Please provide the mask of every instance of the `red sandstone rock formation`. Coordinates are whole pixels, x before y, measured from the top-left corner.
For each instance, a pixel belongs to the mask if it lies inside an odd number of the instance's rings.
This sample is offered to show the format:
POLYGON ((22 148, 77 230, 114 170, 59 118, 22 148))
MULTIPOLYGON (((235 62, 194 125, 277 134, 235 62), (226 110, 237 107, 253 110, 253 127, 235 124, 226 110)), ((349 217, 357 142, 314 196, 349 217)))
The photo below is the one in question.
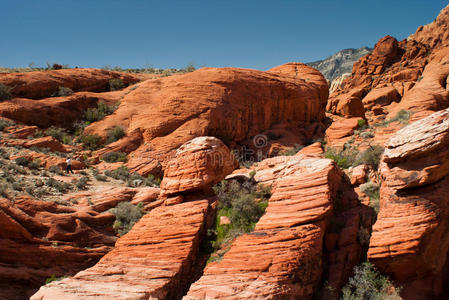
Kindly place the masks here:
POLYGON ((227 175, 233 171, 239 164, 226 145, 218 139, 213 137, 198 137, 182 145, 176 152, 176 156, 167 165, 161 185, 162 197, 171 197, 185 193, 209 191, 213 185, 221 181, 227 175))
POLYGON ((301 64, 289 64, 284 67, 279 67, 268 72, 231 68, 206 68, 183 75, 176 75, 159 79, 145 81, 123 98, 117 111, 113 114, 87 128, 85 133, 95 133, 104 137, 108 128, 119 125, 126 129, 127 136, 133 136, 132 144, 140 147, 135 150, 130 150, 127 143, 117 143, 115 150, 130 152, 128 166, 133 170, 138 170, 145 174, 148 170, 143 169, 143 164, 149 164, 155 167, 159 164, 164 166, 172 157, 175 150, 187 141, 199 136, 215 136, 229 143, 245 143, 252 144, 252 138, 279 123, 284 122, 292 128, 297 128, 315 122, 320 122, 324 117, 324 108, 327 97, 327 84, 322 76, 315 70, 301 64), (296 66, 299 76, 292 76, 290 71, 282 71, 296 66))
POLYGON ((116 239, 111 227, 114 217, 109 213, 99 213, 87 207, 83 209, 58 205, 54 203, 30 199, 26 197, 18 198, 13 202, 9 200, 0 198, 0 221, 2 228, 0 235, 0 260, 1 264, 0 281, 0 297, 4 299, 18 299, 28 298, 29 294, 45 283, 45 279, 52 275, 59 276, 71 274, 91 266, 110 250, 116 239))
POLYGON ((123 73, 97 69, 64 69, 60 70, 39 71, 20 73, 0 73, 0 84, 11 87, 11 93, 13 97, 18 98, 40 99, 50 97, 58 91, 59 87, 69 88, 75 92, 83 91, 94 92, 104 92, 109 91, 109 80, 117 78, 121 79, 126 86, 141 81, 138 77, 128 73, 123 73))
POLYGON ((118 240, 114 249, 100 260, 96 265, 71 277, 43 286, 36 294, 31 297, 32 300, 71 299, 176 299, 181 297, 194 279, 193 271, 198 259, 201 240, 205 235, 205 231, 213 219, 213 215, 208 200, 201 200, 172 206, 165 206, 154 209, 137 223, 130 232, 118 240))
POLYGON ((376 264, 381 271, 391 275, 402 288, 403 299, 441 299, 448 294, 442 290, 447 287, 449 243, 449 188, 449 108, 414 123, 398 131, 387 143, 380 169, 383 182, 381 188, 381 204, 378 219, 374 226, 368 254, 369 260, 376 264))
POLYGON ((258 222, 254 231, 237 238, 221 261, 210 263, 206 268, 202 277, 192 285, 185 299, 277 299, 292 298, 311 299, 324 274, 330 285, 338 289, 349 275, 353 267, 360 259, 361 249, 357 241, 357 232, 361 223, 359 214, 361 210, 356 196, 345 189, 345 185, 341 180, 341 174, 332 161, 325 159, 294 157, 275 157, 263 162, 267 165, 277 165, 278 174, 273 184, 273 193, 265 214, 258 222), (342 222, 342 228, 337 228, 334 223, 337 219, 342 222), (327 269, 322 266, 323 260, 328 265, 327 269), (345 206, 344 212, 339 205, 345 206))
POLYGON ((399 42, 391 36, 387 36, 379 40, 372 53, 367 55, 354 64, 352 74, 344 83, 341 88, 334 91, 329 99, 326 109, 338 114, 349 117, 364 115, 362 108, 366 110, 367 116, 386 114, 393 116, 402 109, 409 110, 413 112, 428 112, 422 116, 449 106, 449 96, 446 89, 446 79, 449 74, 447 63, 447 55, 449 44, 449 35, 447 31, 449 20, 449 6, 444 8, 434 22, 418 29, 416 33, 410 36, 405 40, 399 42))

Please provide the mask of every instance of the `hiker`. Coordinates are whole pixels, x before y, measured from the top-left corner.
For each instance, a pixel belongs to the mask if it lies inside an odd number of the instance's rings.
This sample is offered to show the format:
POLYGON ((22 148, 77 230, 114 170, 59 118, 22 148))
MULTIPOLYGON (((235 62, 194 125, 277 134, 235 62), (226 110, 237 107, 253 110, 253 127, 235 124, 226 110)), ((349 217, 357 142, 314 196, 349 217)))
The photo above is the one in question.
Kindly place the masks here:
POLYGON ((70 156, 68 156, 66 162, 67 166, 66 171, 68 175, 69 171, 73 174, 74 174, 74 173, 71 166, 71 160, 70 156))

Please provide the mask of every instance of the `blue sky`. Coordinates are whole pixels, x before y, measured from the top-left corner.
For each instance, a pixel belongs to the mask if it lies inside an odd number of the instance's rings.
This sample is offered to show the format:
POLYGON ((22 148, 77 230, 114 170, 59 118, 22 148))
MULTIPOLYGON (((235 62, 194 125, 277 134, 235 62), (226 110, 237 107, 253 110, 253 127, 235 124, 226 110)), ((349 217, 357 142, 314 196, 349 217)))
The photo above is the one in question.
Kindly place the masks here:
POLYGON ((33 62, 37 65, 45 66, 47 62, 83 67, 101 67, 105 66, 179 68, 191 63, 198 67, 204 66, 219 67, 232 66, 264 70, 291 61, 308 62, 324 58, 344 48, 357 48, 363 46, 372 46, 382 37, 389 34, 401 40, 415 31, 417 27, 431 22, 449 1, 431 0, 319 0, 278 1, 254 0, 206 0, 202 1, 176 0, 0 0, 0 66, 13 67, 23 67, 33 62))

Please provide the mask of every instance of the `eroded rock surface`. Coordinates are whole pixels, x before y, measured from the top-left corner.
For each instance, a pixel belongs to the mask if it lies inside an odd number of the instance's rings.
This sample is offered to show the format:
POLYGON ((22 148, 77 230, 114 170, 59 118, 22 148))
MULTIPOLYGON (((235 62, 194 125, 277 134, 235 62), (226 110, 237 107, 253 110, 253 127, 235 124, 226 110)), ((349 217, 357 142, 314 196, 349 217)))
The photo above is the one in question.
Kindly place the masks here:
POLYGON ((131 231, 117 241, 115 248, 94 266, 71 277, 43 286, 36 294, 31 297, 32 300, 67 299, 178 299, 183 295, 193 279, 193 270, 197 261, 201 240, 209 224, 213 219, 208 199, 171 206, 165 206, 156 208, 140 220, 131 231))
POLYGON ((393 276, 397 283, 403 287, 402 294, 405 299, 436 299, 442 297, 447 282, 449 243, 449 200, 448 196, 449 190, 449 109, 435 113, 400 130, 387 142, 380 169, 383 182, 381 188, 381 204, 378 219, 373 228, 368 257, 382 271, 393 276))

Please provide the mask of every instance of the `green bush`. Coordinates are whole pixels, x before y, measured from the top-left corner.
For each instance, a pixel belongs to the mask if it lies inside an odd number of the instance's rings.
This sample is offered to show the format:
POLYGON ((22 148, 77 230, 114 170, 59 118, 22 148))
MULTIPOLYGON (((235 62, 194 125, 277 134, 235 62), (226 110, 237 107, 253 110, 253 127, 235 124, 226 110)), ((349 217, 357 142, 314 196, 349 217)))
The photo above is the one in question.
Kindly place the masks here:
POLYGON ((65 182, 59 181, 53 178, 48 178, 45 184, 50 187, 51 187, 55 189, 59 192, 64 193, 68 192, 71 188, 71 185, 65 182))
POLYGON ((95 134, 90 134, 92 135, 82 135, 79 139, 83 146, 83 148, 90 150, 95 150, 99 148, 100 146, 101 137, 99 135, 95 134))
POLYGON ((209 235, 214 235, 211 238, 211 247, 214 251, 218 250, 224 245, 228 244, 236 237, 244 233, 251 232, 257 222, 264 213, 268 203, 268 199, 270 195, 270 189, 262 186, 258 186, 252 181, 241 184, 236 181, 223 181, 213 187, 214 191, 218 198, 218 209, 216 221, 214 229, 209 231, 209 235), (230 220, 232 224, 220 224, 220 216, 227 216, 230 220), (256 199, 260 200, 257 203, 256 199))
POLYGON ((380 207, 380 202, 379 204, 380 198, 380 186, 377 184, 373 182, 368 182, 361 185, 360 186, 360 191, 366 194, 370 199, 370 205, 378 214, 380 207))
POLYGON ((97 170, 99 169, 93 168, 92 170, 92 174, 96 180, 105 182, 106 180, 107 182, 107 177, 105 175, 99 174, 101 173, 97 170))
POLYGON ((398 112, 395 117, 392 118, 376 124, 375 126, 382 127, 387 126, 391 123, 397 121, 403 124, 408 124, 412 112, 408 111, 403 109, 398 112))
POLYGON ((28 164, 28 168, 33 169, 31 170, 36 170, 40 168, 41 164, 41 163, 40 159, 36 159, 32 161, 28 164))
POLYGON ((20 166, 24 166, 26 167, 30 164, 30 160, 25 157, 20 157, 16 159, 15 158, 15 163, 20 166))
POLYGON ((57 89, 59 90, 52 95, 54 97, 64 97, 69 96, 73 94, 73 90, 72 89, 61 86, 57 89))
POLYGON ((346 169, 352 166, 358 154, 358 151, 352 148, 348 148, 341 151, 338 150, 334 148, 328 147, 330 148, 327 148, 324 155, 325 157, 326 158, 334 160, 340 168, 345 169, 346 169))
POLYGON ((384 148, 380 146, 376 145, 374 146, 370 146, 369 148, 362 152, 358 154, 353 164, 353 166, 361 165, 363 164, 371 166, 374 170, 377 170, 380 162, 380 159, 384 151, 384 148))
POLYGON ((135 172, 131 174, 130 174, 128 180, 127 178, 127 182, 128 186, 133 187, 137 187, 141 185, 149 186, 154 187, 159 187, 160 185, 161 180, 159 178, 155 178, 152 174, 149 174, 147 178, 141 175, 136 172, 135 172))
POLYGON ((125 182, 127 181, 130 176, 130 174, 128 168, 124 166, 121 166, 116 169, 112 171, 108 170, 105 171, 104 174, 109 177, 113 178, 117 180, 121 180, 125 182))
POLYGON ((77 189, 82 190, 86 190, 87 188, 87 184, 89 180, 89 177, 88 176, 84 176, 80 178, 75 184, 75 187, 76 185, 77 189))
POLYGON ((107 135, 106 144, 109 144, 114 142, 124 137, 125 135, 125 131, 123 127, 119 126, 115 126, 113 127, 107 131, 107 135))
POLYGON ((102 155, 100 159, 104 161, 109 163, 120 162, 126 162, 127 160, 127 154, 123 152, 109 152, 102 155))
POLYGON ((3 131, 5 128, 15 125, 15 123, 11 121, 4 119, 0 119, 0 131, 3 131))
POLYGON ((69 134, 66 130, 67 129, 52 126, 45 130, 45 135, 54 137, 56 139, 61 142, 66 143, 64 144, 69 144, 71 140, 71 138, 69 134))
POLYGON ((142 207, 141 202, 136 206, 128 202, 120 202, 115 208, 111 209, 111 213, 115 216, 115 221, 113 227, 118 233, 122 236, 131 230, 133 226, 143 215, 142 207))
POLYGON ((363 119, 361 119, 357 121, 358 127, 358 129, 365 129, 366 127, 366 121, 363 119))
POLYGON ((289 149, 285 151, 280 153, 280 155, 287 156, 293 156, 297 154, 304 146, 296 144, 294 147, 289 149))
POLYGON ((54 281, 58 281, 63 279, 63 277, 57 277, 53 274, 52 273, 51 277, 47 278, 45 282, 45 284, 48 284, 54 281))
POLYGON ((354 276, 350 278, 346 286, 342 290, 342 300, 398 300, 402 298, 399 295, 399 291, 397 288, 393 288, 393 284, 388 279, 388 278, 380 274, 372 264, 368 262, 365 262, 354 268, 354 276))
POLYGON ((119 102, 113 105, 109 105, 102 101, 99 101, 96 108, 88 108, 84 115, 84 120, 88 123, 96 122, 97 121, 101 120, 108 115, 112 114, 118 107, 119 103, 119 102))
POLYGON ((8 100, 12 98, 11 91, 12 88, 8 86, 1 84, 0 85, 0 102, 6 100, 8 100))
POLYGON ((0 197, 2 197, 8 199, 9 199, 9 197, 8 188, 6 184, 0 184, 0 197))
POLYGON ((125 84, 121 78, 114 78, 109 80, 109 87, 110 91, 114 91, 123 89, 124 87, 125 89, 125 84))
POLYGON ((51 172, 59 175, 63 175, 63 172, 59 166, 55 165, 54 165, 50 167, 49 170, 51 172))

